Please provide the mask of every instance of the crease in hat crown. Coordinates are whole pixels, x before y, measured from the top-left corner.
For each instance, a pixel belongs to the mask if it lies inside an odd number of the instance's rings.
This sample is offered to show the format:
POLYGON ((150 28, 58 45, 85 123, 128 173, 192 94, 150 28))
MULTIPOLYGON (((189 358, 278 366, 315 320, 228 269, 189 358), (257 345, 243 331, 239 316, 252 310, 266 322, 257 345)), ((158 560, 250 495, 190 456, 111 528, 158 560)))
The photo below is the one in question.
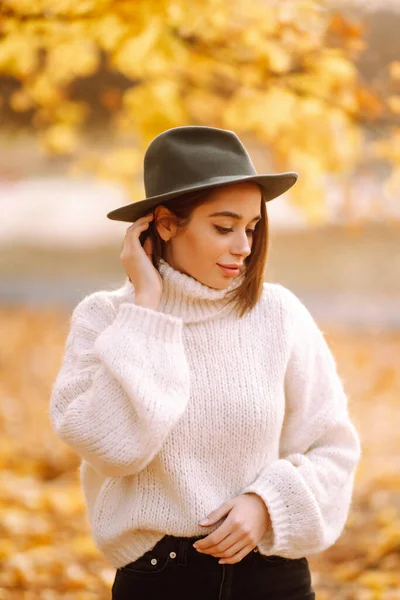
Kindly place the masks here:
POLYGON ((258 174, 245 147, 234 131, 205 126, 179 126, 167 130, 159 134, 151 141, 144 155, 144 173, 145 199, 128 204, 113 210, 106 215, 109 219, 131 222, 150 212, 159 204, 185 193, 245 181, 257 183, 263 191, 263 199, 267 202, 282 194, 295 184, 298 178, 298 173, 290 172, 267 174, 258 174))

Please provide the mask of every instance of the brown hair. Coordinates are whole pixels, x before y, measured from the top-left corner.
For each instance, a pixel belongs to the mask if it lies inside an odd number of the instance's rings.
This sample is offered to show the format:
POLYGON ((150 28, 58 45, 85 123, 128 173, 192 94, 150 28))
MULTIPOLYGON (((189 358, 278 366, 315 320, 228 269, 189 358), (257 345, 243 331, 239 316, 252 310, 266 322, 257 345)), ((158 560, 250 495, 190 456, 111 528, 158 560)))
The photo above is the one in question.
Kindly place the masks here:
MULTIPOLYGON (((253 236, 251 253, 245 260, 245 277, 242 285, 232 291, 234 296, 228 298, 228 303, 232 302, 240 317, 255 306, 262 293, 264 277, 267 260, 269 236, 268 225, 268 217, 264 195, 262 193, 261 210, 261 219, 257 222, 253 236)), ((175 216, 178 227, 185 227, 189 224, 193 210, 205 201, 210 193, 215 187, 194 192, 190 192, 168 200, 164 206, 170 210, 175 216)), ((154 266, 158 269, 159 259, 164 256, 165 241, 158 234, 154 220, 150 224, 146 234, 152 238, 153 248, 152 261, 154 266)))

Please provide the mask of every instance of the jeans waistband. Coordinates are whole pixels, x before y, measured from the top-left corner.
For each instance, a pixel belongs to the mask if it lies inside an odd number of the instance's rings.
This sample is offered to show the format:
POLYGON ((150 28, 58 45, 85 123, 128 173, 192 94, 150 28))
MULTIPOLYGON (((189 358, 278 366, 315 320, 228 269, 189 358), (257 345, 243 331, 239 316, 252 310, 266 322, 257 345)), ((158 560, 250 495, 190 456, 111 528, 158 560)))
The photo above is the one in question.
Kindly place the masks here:
MULTIPOLYGON (((187 537, 183 536, 175 536, 167 534, 159 540, 153 549, 160 555, 165 556, 172 552, 176 553, 177 563, 186 567, 188 554, 192 554, 194 556, 198 556, 197 550, 192 546, 197 540, 202 539, 209 535, 205 534, 198 536, 187 537)), ((267 560, 279 562, 279 561, 288 562, 288 560, 279 556, 269 556, 267 560)), ((257 546, 250 554, 254 552, 259 552, 257 546)), ((218 561, 219 560, 216 556, 214 560, 218 561)))
POLYGON ((207 537, 207 535, 194 536, 190 537, 168 535, 167 533, 157 544, 154 549, 164 555, 168 554, 175 551, 178 565, 186 566, 188 553, 197 553, 196 549, 191 546, 198 540, 207 537))

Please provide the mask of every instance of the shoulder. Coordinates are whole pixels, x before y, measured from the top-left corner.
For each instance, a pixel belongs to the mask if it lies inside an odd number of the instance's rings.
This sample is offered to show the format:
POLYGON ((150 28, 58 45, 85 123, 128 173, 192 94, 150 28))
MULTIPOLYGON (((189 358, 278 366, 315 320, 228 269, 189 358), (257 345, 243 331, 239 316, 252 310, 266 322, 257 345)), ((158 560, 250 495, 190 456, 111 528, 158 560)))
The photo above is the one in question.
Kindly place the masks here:
POLYGON ((279 313, 283 327, 292 332, 299 331, 320 331, 310 311, 301 297, 296 294, 290 289, 279 283, 269 282, 264 282, 263 286, 262 299, 264 304, 268 310, 273 309, 279 313))
POLYGON ((292 290, 279 283, 271 282, 263 282, 262 301, 267 304, 277 307, 285 314, 292 315, 296 313, 309 312, 301 298, 295 294, 292 290))
POLYGON ((322 369, 322 365, 332 373, 336 373, 336 362, 325 336, 325 332, 316 321, 302 299, 291 290, 280 284, 265 283, 263 293, 266 298, 273 298, 273 302, 278 306, 281 317, 281 327, 278 334, 285 340, 286 355, 288 360, 292 359, 294 365, 304 373, 314 365, 318 364, 322 369))
POLYGON ((128 278, 126 278, 125 282, 117 288, 112 289, 98 290, 85 296, 73 309, 71 317, 71 326, 78 327, 80 326, 95 330, 99 332, 108 326, 112 322, 116 315, 120 304, 133 299, 133 287, 128 278))

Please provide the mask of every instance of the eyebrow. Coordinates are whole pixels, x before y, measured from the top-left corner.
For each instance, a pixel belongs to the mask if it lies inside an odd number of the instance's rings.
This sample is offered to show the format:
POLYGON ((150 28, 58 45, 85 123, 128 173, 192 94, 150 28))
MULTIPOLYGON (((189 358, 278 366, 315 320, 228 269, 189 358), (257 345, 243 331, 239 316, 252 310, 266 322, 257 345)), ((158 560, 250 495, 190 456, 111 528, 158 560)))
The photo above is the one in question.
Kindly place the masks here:
MULTIPOLYGON (((243 216, 234 212, 228 211, 223 211, 219 212, 215 212, 207 216, 211 217, 220 216, 224 216, 234 218, 234 219, 239 220, 243 219, 243 216)), ((252 221, 250 222, 262 220, 260 215, 259 215, 250 220, 252 221)))

